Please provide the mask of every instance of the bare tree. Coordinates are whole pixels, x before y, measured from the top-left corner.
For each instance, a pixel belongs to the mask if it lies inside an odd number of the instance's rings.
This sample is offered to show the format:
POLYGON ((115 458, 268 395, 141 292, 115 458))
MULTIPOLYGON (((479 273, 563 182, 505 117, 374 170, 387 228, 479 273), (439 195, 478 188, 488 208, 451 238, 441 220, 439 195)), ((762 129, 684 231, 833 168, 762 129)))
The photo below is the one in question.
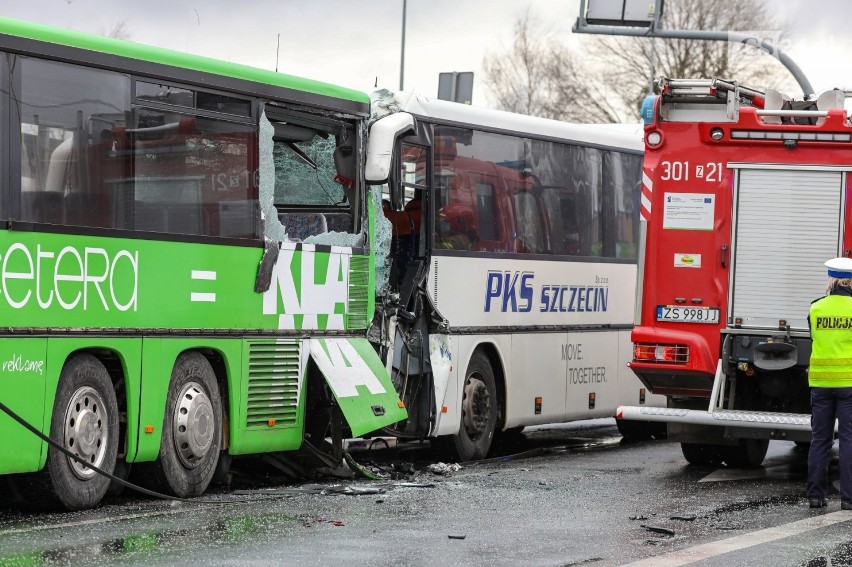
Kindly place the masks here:
POLYGON ((483 62, 487 82, 499 107, 516 112, 541 116, 548 116, 549 94, 543 91, 542 86, 549 77, 548 63, 554 53, 564 50, 562 45, 549 39, 536 39, 539 24, 531 18, 528 8, 526 14, 517 20, 512 48, 506 53, 497 53, 487 52, 483 62))
MULTIPOLYGON (((528 12, 516 23, 513 47, 506 53, 487 53, 484 60, 485 80, 498 107, 507 110, 573 122, 620 122, 638 119, 641 102, 648 92, 653 47, 655 75, 681 78, 714 77, 730 78, 751 86, 788 87, 791 83, 783 66, 773 57, 752 47, 734 43, 676 39, 655 39, 609 36, 583 36, 584 50, 581 55, 542 31, 528 12)), ((747 31, 758 32, 759 37, 780 38, 778 25, 772 18, 762 0, 668 0, 662 22, 663 29, 747 31)))
MULTIPOLYGON (((594 95, 580 79, 584 75, 584 69, 573 52, 565 45, 543 31, 542 26, 528 11, 516 22, 513 44, 509 52, 487 52, 484 59, 485 79, 498 108, 515 112, 549 118, 567 120, 575 118, 571 107, 581 104, 585 106, 594 95)), ((593 115, 585 114, 584 122, 612 122, 618 118, 605 103, 588 109, 593 115)))
MULTIPOLYGON (((597 36, 593 42, 592 50, 595 58, 606 63, 601 76, 610 85, 617 81, 618 87, 612 94, 615 105, 620 106, 629 117, 637 117, 642 100, 649 92, 649 71, 653 56, 655 75, 676 78, 702 78, 723 77, 757 88, 769 87, 790 90, 795 84, 788 72, 779 61, 768 53, 743 43, 681 39, 659 39, 651 40, 633 37, 597 36)), ((783 31, 762 0, 728 0, 721 2, 714 0, 669 0, 662 18, 662 28, 676 30, 714 30, 744 32, 779 43, 783 38, 783 31)))

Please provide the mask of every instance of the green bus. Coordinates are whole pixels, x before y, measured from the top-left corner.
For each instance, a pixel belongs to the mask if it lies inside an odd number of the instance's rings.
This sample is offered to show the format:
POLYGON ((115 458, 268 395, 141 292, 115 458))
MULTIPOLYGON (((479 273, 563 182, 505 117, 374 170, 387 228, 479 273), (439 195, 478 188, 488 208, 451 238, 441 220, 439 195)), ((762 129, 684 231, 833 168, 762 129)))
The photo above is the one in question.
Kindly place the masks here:
POLYGON ((231 456, 322 447, 328 437, 360 436, 406 419, 407 414, 366 332, 375 310, 373 233, 382 196, 371 197, 364 179, 369 99, 364 93, 295 77, 117 40, 0 18, 0 322, 0 402, 77 458, 47 444, 5 413, 0 413, 0 472, 24 483, 28 497, 75 510, 97 505, 111 481, 87 465, 124 476, 131 466, 144 468, 153 485, 179 498, 200 495, 231 456))

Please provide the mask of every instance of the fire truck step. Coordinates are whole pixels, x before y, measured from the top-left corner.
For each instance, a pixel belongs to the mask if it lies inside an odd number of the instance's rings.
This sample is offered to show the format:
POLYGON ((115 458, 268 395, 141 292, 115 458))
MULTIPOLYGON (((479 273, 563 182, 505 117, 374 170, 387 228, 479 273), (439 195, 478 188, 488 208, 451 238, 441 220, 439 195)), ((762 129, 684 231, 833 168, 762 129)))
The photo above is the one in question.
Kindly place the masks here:
POLYGON ((653 421, 675 422, 700 425, 733 426, 810 431, 810 414, 794 414, 754 411, 728 410, 717 410, 713 412, 698 410, 628 406, 620 406, 616 414, 619 419, 653 421))

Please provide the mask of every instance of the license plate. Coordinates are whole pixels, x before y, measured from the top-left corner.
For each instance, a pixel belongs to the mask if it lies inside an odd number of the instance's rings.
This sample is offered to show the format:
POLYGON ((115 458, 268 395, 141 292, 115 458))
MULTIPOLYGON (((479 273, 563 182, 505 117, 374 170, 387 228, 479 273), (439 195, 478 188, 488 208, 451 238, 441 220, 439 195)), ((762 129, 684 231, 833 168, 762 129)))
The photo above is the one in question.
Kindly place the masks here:
POLYGON ((666 321, 692 323, 708 323, 713 324, 719 322, 719 309, 710 307, 696 307, 674 306, 657 306, 657 321, 666 321))

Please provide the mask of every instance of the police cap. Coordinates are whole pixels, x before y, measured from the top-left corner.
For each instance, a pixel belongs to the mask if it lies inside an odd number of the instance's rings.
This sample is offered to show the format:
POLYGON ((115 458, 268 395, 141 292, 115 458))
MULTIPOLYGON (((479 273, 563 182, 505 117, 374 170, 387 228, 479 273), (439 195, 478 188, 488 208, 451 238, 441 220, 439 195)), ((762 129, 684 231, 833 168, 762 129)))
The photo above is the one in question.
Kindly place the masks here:
POLYGON ((828 269, 828 276, 841 279, 848 278, 852 278, 852 258, 838 257, 839 258, 834 258, 825 262, 825 265, 828 269))

